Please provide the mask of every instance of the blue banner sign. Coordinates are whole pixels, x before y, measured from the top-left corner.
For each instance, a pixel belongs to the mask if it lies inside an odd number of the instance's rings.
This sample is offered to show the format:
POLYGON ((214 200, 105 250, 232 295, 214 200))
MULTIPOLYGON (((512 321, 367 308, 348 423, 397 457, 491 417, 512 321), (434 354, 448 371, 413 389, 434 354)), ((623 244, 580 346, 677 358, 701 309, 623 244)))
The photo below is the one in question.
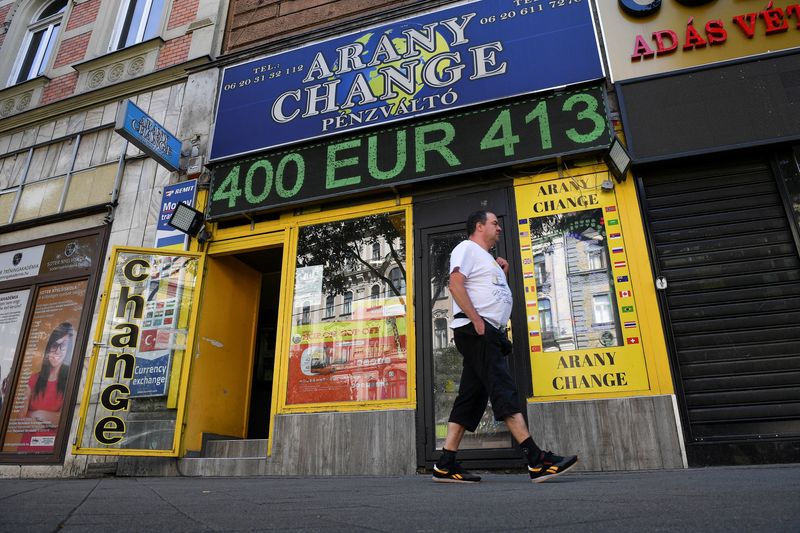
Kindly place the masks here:
POLYGON ((192 207, 195 205, 195 201, 197 180, 193 179, 165 186, 163 191, 160 211, 156 231, 156 237, 155 248, 160 248, 183 244, 184 250, 188 242, 188 235, 172 227, 168 223, 174 211, 179 203, 184 203, 192 207))
POLYGON ((597 79, 604 77, 589 0, 484 0, 465 3, 287 51, 225 68, 221 84, 210 160, 222 160, 325 136, 340 134, 385 123, 597 79))
POLYGON ((180 156, 182 143, 164 127, 129 100, 125 100, 120 105, 116 118, 115 131, 170 171, 178 171, 180 167, 180 156))
POLYGON ((171 353, 168 349, 163 351, 145 352, 137 353, 133 379, 130 384, 130 397, 151 397, 166 396, 169 382, 169 375, 171 360, 171 353))

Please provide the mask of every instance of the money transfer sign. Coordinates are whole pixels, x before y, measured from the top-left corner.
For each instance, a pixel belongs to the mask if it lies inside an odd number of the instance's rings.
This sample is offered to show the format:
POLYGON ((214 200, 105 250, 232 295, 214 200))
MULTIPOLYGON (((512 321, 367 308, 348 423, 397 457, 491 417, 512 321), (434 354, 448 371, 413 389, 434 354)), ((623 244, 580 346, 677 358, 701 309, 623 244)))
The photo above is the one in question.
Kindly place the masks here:
POLYGON ((555 1, 535 0, 484 0, 464 3, 242 63, 225 69, 220 90, 211 156, 214 161, 427 114, 602 78, 603 74, 589 2, 576 0, 555 1))

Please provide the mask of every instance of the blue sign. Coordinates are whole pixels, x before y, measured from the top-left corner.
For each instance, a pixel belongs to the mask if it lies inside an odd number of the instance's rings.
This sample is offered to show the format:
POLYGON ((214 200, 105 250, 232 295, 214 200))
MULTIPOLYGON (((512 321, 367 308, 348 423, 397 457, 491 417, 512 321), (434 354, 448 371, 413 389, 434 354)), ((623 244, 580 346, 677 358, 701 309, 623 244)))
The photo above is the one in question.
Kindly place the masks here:
POLYGON ((180 156, 182 143, 160 124, 129 100, 125 100, 120 105, 116 118, 115 131, 135 145, 170 171, 178 171, 180 167, 180 156))
POLYGON ((171 359, 171 353, 168 349, 154 352, 139 352, 136 357, 136 363, 134 369, 134 376, 130 383, 130 397, 148 397, 165 396, 167 392, 171 359))
POLYGON ((330 135, 340 134, 404 119, 602 78, 604 75, 588 0, 486 0, 469 2, 250 61, 225 68, 221 84, 210 160, 221 160, 330 135))
POLYGON ((188 242, 189 236, 167 224, 177 206, 181 202, 193 207, 195 204, 195 197, 197 186, 197 180, 188 180, 181 182, 165 186, 162 195, 161 207, 159 213, 157 225, 155 248, 161 248, 181 244, 185 246, 188 242))

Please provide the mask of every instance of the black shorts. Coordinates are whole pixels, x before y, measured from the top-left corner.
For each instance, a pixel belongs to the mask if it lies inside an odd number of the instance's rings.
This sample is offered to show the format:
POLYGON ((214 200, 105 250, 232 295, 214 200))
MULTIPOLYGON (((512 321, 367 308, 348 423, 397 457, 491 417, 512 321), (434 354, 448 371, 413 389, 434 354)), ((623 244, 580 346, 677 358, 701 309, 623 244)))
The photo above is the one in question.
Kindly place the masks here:
POLYGON ((500 421, 521 411, 517 388, 511 376, 506 355, 510 344, 505 334, 485 321, 485 335, 478 335, 472 323, 455 329, 454 338, 456 346, 463 358, 463 367, 458 394, 450 414, 449 421, 462 425, 470 432, 475 432, 490 398, 495 419, 500 421))

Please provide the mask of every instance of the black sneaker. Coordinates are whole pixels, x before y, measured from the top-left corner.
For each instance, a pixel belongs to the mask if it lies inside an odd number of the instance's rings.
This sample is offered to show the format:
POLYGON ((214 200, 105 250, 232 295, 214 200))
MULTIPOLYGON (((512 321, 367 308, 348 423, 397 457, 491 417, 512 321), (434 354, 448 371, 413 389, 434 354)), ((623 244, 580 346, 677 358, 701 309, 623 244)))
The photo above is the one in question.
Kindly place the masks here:
POLYGON ((532 482, 538 483, 562 474, 574 466, 578 460, 577 456, 568 456, 564 457, 555 455, 551 451, 543 452, 538 463, 534 466, 528 466, 530 477, 532 482))
POLYGON ((435 464, 433 468, 433 476, 432 478, 434 482, 457 483, 475 483, 481 481, 481 477, 470 473, 462 468, 457 462, 454 466, 448 468, 440 467, 435 464))

